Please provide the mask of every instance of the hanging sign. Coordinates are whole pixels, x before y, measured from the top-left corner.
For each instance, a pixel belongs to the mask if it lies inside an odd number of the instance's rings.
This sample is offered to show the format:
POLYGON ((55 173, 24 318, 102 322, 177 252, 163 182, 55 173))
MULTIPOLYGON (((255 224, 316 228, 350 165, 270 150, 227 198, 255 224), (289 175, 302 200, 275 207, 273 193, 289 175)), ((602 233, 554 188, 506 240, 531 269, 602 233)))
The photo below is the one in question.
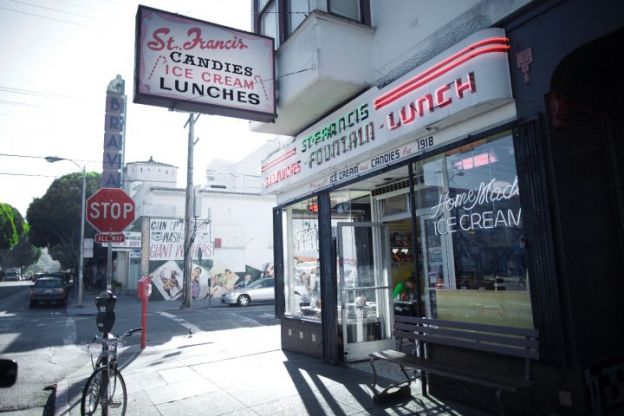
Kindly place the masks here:
POLYGON ((134 102, 185 111, 227 116, 271 123, 275 119, 274 54, 274 39, 143 6, 139 6, 136 18, 135 71, 134 102))

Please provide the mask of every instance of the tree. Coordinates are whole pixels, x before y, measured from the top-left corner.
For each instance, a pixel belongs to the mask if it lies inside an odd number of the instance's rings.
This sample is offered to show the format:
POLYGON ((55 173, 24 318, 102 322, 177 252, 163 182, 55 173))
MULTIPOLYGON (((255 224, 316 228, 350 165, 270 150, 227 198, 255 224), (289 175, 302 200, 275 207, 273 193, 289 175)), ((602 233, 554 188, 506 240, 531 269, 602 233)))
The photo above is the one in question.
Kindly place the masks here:
POLYGON ((41 255, 41 249, 33 246, 28 239, 27 233, 26 232, 21 235, 17 244, 12 249, 4 250, 0 250, 0 264, 3 269, 10 267, 16 267, 25 268, 37 262, 41 255))
POLYGON ((24 234, 24 220, 23 218, 17 209, 10 205, 5 203, 0 203, 0 249, 10 249, 17 244, 21 235, 24 234))
MULTIPOLYGON (((72 173, 56 179, 41 198, 35 198, 29 207, 27 213, 27 221, 30 226, 29 239, 32 244, 39 247, 48 247, 50 255, 61 263, 62 269, 77 268, 79 256, 81 209, 82 173, 72 173)), ((99 188, 101 175, 93 172, 86 172, 86 194, 87 198, 99 188)), ((93 231, 85 226, 85 234, 93 234, 93 231)))
POLYGON ((0 203, 0 269, 5 269, 9 267, 25 267, 37 261, 40 255, 40 250, 32 246, 28 240, 27 235, 29 227, 17 209, 8 204, 0 203))

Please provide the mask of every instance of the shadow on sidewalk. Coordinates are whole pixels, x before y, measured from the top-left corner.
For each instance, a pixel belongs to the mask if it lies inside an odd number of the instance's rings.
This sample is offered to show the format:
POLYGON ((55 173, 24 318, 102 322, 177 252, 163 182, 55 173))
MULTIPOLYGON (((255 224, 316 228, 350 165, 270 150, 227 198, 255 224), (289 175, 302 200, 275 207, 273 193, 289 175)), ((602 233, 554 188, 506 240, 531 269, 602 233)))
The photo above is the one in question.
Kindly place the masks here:
MULTIPOLYGON (((364 412, 371 415, 386 415, 390 414, 401 415, 483 415, 488 414, 476 409, 469 409, 464 406, 439 400, 432 396, 423 397, 414 382, 411 396, 389 400, 383 403, 374 403, 370 385, 372 378, 371 374, 351 367, 330 365, 315 359, 295 353, 282 351, 288 358, 284 365, 298 391, 301 400, 307 414, 311 415, 330 414, 341 416, 346 416, 358 412, 364 412)), ((392 381, 380 377, 380 382, 384 383, 392 381)))

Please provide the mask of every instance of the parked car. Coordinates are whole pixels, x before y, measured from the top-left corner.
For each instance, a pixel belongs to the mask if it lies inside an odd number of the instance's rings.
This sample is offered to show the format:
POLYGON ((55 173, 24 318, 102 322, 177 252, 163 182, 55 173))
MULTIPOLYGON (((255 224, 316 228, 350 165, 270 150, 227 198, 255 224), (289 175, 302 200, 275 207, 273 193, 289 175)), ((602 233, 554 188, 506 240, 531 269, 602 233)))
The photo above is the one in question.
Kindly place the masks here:
POLYGON ((61 279, 64 281, 66 285, 71 285, 72 281, 70 277, 71 276, 66 273, 62 272, 47 272, 43 273, 36 273, 33 280, 36 281, 41 278, 46 277, 53 277, 61 279))
POLYGON ((252 303, 258 303, 275 302, 274 278, 262 278, 243 288, 237 288, 228 293, 222 295, 221 302, 230 305, 247 306, 252 303))
POLYGON ((38 303, 46 302, 49 303, 58 303, 63 306, 67 306, 68 296, 68 291, 67 286, 63 278, 52 276, 41 277, 35 281, 31 289, 30 302, 30 307, 33 308, 38 303))
POLYGON ((16 267, 14 268, 8 268, 5 273, 5 277, 4 280, 7 281, 18 281, 22 280, 21 269, 16 267))

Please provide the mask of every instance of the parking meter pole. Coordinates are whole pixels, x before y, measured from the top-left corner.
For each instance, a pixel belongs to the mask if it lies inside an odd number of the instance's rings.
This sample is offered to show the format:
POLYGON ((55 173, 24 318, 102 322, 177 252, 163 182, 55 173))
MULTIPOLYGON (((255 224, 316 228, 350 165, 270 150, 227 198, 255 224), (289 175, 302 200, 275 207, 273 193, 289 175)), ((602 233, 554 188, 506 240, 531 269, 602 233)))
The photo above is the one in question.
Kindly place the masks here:
POLYGON ((108 244, 107 253, 107 262, 106 281, 106 289, 108 290, 112 290, 112 244, 109 240, 108 244))
POLYGON ((151 296, 151 280, 149 276, 146 276, 139 279, 137 287, 137 294, 139 299, 141 303, 141 338, 140 343, 141 349, 146 349, 147 331, 147 313, 149 297, 151 296))
POLYGON ((147 309, 148 301, 147 297, 146 297, 142 299, 141 304, 141 327, 142 329, 140 343, 141 349, 145 349, 146 347, 147 331, 147 309))
MULTIPOLYGON (((95 302, 98 312, 96 318, 97 327, 104 339, 108 338, 110 332, 114 324, 115 318, 114 310, 116 302, 116 296, 110 291, 105 291, 95 298, 95 302)), ((110 379, 110 375, 108 371, 108 345, 104 342, 102 345, 103 358, 104 362, 102 363, 106 369, 102 373, 102 378, 100 388, 101 397, 107 397, 108 390, 110 379)), ((101 414, 104 416, 108 416, 108 403, 105 399, 101 404, 101 414)))

